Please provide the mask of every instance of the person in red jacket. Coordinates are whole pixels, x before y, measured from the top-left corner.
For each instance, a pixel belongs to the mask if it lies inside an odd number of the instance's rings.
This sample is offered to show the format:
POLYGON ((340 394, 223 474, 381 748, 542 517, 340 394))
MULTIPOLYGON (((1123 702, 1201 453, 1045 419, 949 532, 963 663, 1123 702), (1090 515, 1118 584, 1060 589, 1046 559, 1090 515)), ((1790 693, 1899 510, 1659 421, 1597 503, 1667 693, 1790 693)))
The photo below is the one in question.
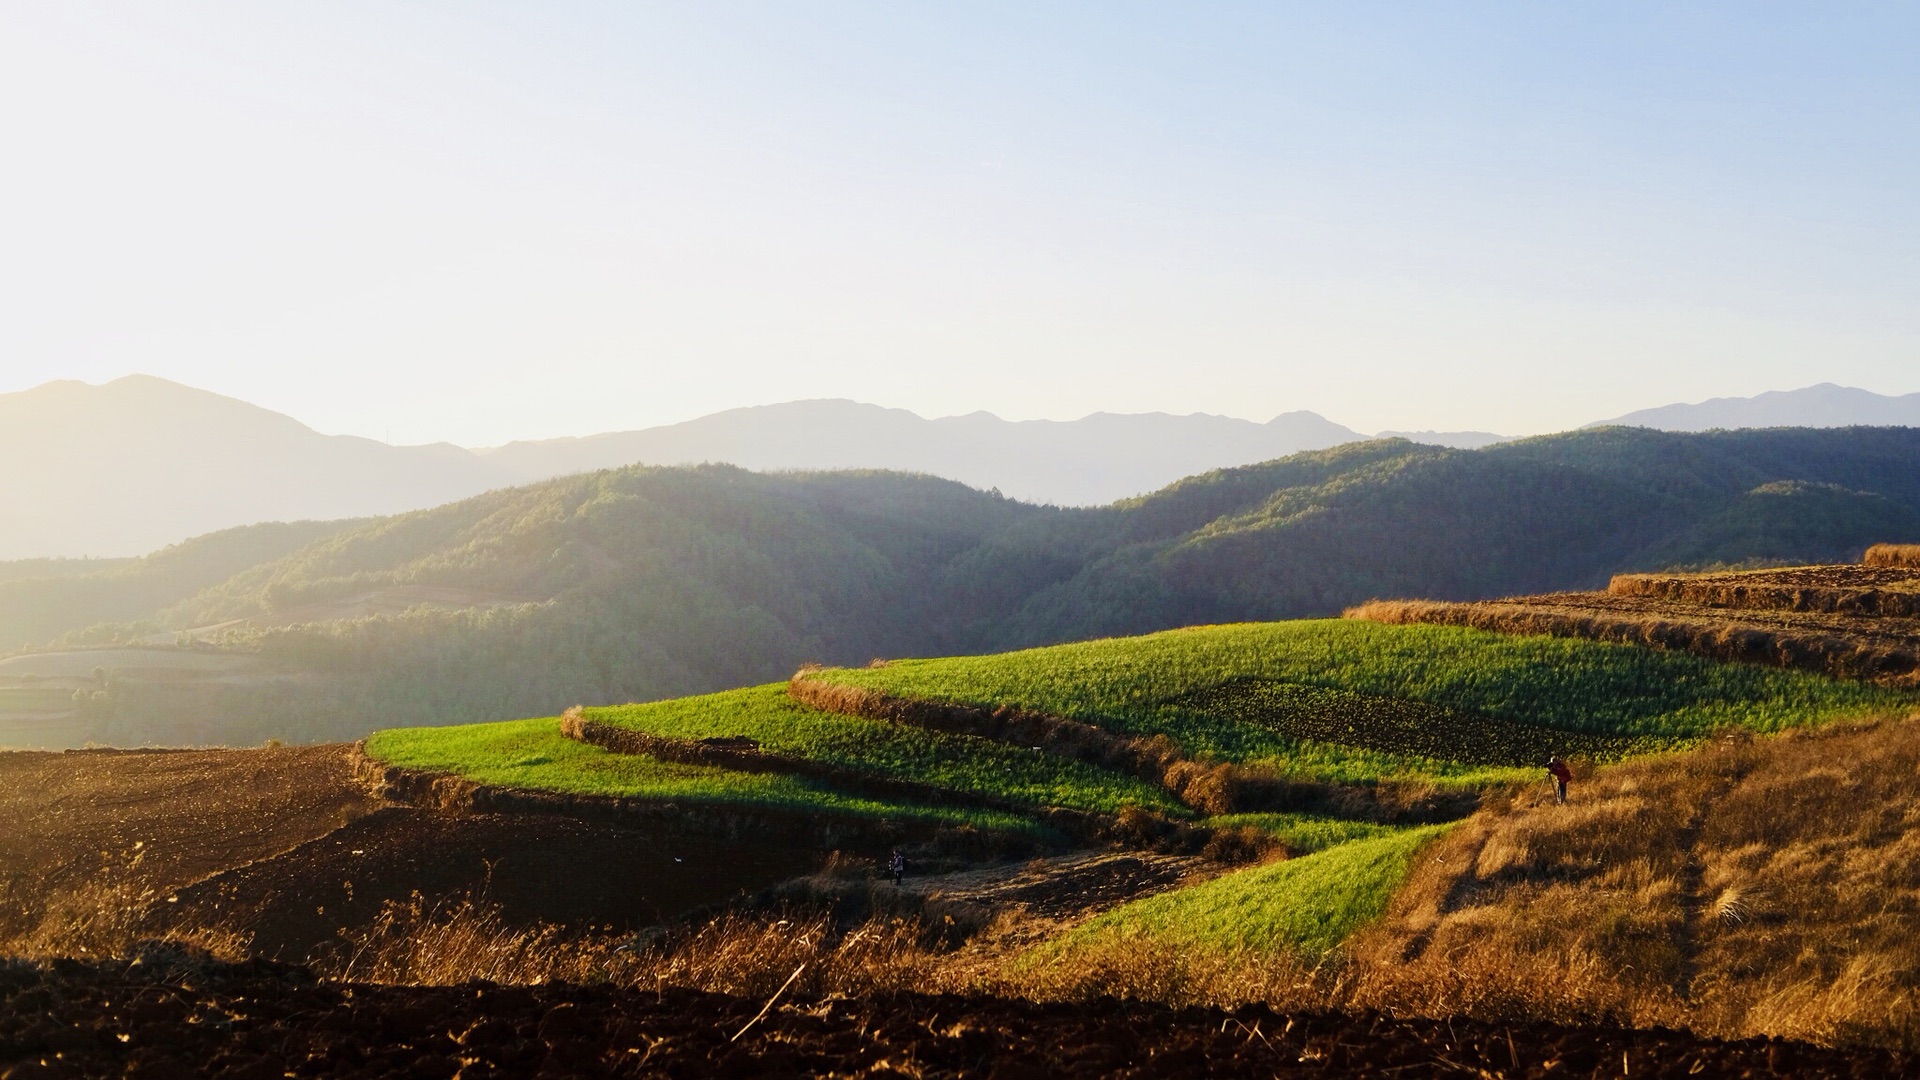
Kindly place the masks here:
POLYGON ((1546 769, 1554 786, 1557 802, 1562 805, 1566 802, 1568 785, 1572 778, 1572 773, 1568 765, 1556 756, 1551 756, 1546 765, 1546 769))

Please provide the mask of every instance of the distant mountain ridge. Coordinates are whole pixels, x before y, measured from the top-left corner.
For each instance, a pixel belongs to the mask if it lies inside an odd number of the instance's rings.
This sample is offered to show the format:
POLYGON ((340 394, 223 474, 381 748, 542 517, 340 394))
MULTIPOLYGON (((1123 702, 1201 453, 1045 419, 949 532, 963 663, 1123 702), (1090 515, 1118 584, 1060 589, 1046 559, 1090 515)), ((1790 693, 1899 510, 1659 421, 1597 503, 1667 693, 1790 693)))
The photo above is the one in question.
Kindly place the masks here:
POLYGON ((1920 426, 1920 393, 1897 396, 1880 395, 1861 389, 1824 383, 1796 390, 1767 392, 1750 397, 1724 397, 1691 404, 1679 403, 1637 411, 1611 420, 1587 425, 1593 427, 1608 425, 1638 426, 1677 432, 1785 427, 1920 426))
POLYGON ((1006 421, 985 412, 928 420, 908 411, 842 400, 817 400, 731 410, 678 424, 626 432, 528 442, 477 451, 446 444, 394 446, 364 438, 322 435, 290 417, 242 401, 149 376, 133 375, 98 386, 66 380, 0 396, 0 497, 0 560, 134 556, 213 531, 273 521, 356 518, 427 508, 491 490, 565 475, 633 465, 726 463, 760 471, 874 469, 928 473, 1033 503, 1091 506, 1145 493, 1192 474, 1360 440, 1365 436, 1310 412, 1285 413, 1264 424, 1220 416, 1100 413, 1075 421, 1006 421))
MULTIPOLYGON (((1155 491, 1181 478, 1365 440, 1364 434, 1307 411, 1286 412, 1264 423, 1208 414, 1094 414, 1075 421, 1007 421, 986 412, 930 419, 905 411, 837 398, 729 410, 673 425, 472 450, 451 445, 397 446, 355 437, 322 435, 291 418, 249 403, 138 374, 97 386, 64 380, 0 398, 0 549, 0 561, 43 557, 134 556, 213 531, 265 522, 365 517, 426 508, 492 490, 565 475, 633 465, 727 463, 758 471, 880 469, 930 474, 1035 504, 1097 506, 1155 491)), ((1801 390, 1643 410, 1608 423, 1681 431, 1744 427, 1881 425, 1920 426, 1920 393, 1893 398, 1824 383, 1801 390)), ((1472 449, 1512 441, 1489 432, 1383 432, 1423 444, 1472 449)))
POLYGON ((838 399, 823 399, 729 410, 682 423, 627 432, 510 444, 478 452, 483 458, 534 479, 636 464, 671 465, 723 462, 758 471, 876 469, 927 473, 1037 504, 1096 505, 1147 493, 1188 475, 1361 440, 1366 436, 1308 411, 1284 413, 1263 424, 1223 416, 1095 413, 1077 421, 1006 421, 986 411, 928 420, 908 411, 838 399))
POLYGON ((374 516, 421 508, 519 482, 523 479, 453 446, 394 447, 370 439, 322 435, 291 418, 248 403, 149 376, 133 375, 98 386, 74 381, 53 382, 0 399, 0 532, 0 558, 137 555, 213 530, 258 522, 374 516))

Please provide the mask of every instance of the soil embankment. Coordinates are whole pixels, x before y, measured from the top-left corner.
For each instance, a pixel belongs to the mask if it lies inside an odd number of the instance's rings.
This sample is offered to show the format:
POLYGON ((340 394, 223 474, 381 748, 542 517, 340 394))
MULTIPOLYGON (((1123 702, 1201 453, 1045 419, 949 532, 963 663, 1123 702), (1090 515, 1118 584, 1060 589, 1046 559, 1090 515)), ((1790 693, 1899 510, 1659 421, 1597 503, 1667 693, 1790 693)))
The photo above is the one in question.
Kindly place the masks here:
POLYGON ((1565 592, 1481 602, 1378 600, 1349 609, 1346 616, 1393 624, 1425 623, 1459 626, 1504 633, 1578 637, 1690 652, 1711 659, 1808 670, 1839 678, 1870 680, 1894 687, 1920 687, 1920 565, 1903 562, 1910 546, 1876 545, 1866 565, 1805 566, 1774 570, 1695 574, 1626 574, 1614 576, 1606 592, 1565 592))
POLYGON ((1805 670, 1836 677, 1865 679, 1896 687, 1920 687, 1920 620, 1873 618, 1823 613, 1717 608, 1656 598, 1605 593, 1561 593, 1482 602, 1376 601, 1347 610, 1346 616, 1393 624, 1423 623, 1459 626, 1501 633, 1576 637, 1689 652, 1709 659, 1805 670))

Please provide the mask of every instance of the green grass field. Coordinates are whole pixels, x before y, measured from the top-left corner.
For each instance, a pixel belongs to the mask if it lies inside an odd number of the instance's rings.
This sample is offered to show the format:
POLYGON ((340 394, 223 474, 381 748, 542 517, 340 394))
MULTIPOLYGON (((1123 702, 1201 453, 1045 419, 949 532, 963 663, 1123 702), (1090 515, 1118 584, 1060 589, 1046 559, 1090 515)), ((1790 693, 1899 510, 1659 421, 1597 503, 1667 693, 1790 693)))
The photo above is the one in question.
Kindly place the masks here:
POLYGON ((1098 916, 1034 950, 1031 963, 1078 963, 1091 954, 1125 949, 1145 938, 1166 946, 1231 953, 1288 951, 1310 961, 1334 949, 1361 925, 1379 916, 1408 872, 1418 851, 1450 826, 1441 825, 1385 830, 1381 835, 1349 841, 1312 854, 1228 874, 1199 885, 1140 899, 1098 916))
POLYGON ((1289 852, 1295 855, 1310 854, 1353 841, 1392 835, 1402 831, 1401 827, 1299 812, 1252 812, 1212 816, 1201 823, 1212 828, 1253 828, 1281 840, 1289 852))
POLYGON ((448 727, 391 729, 374 734, 366 743, 369 756, 400 767, 456 774, 480 783, 528 790, 778 809, 951 825, 967 825, 989 830, 1035 833, 1041 827, 1019 815, 972 809, 884 801, 852 796, 802 778, 661 762, 649 757, 616 754, 562 737, 557 717, 448 727))
POLYGON ((1138 778, 1042 752, 975 737, 936 732, 912 726, 829 713, 798 703, 787 695, 784 683, 729 692, 652 703, 585 710, 587 718, 658 735, 692 739, 743 734, 758 741, 763 750, 844 766, 877 776, 911 780, 965 792, 994 796, 1032 807, 1055 806, 1111 813, 1131 805, 1180 816, 1189 812, 1163 788, 1138 778))
POLYGON ((1684 654, 1583 640, 1502 635, 1454 627, 1381 625, 1354 619, 1199 627, 986 656, 894 661, 884 667, 824 670, 811 677, 913 698, 991 706, 1006 704, 1079 719, 1135 734, 1167 734, 1194 756, 1269 765, 1285 773, 1354 784, 1397 775, 1424 775, 1461 784, 1531 775, 1542 749, 1558 744, 1605 759, 1673 745, 1731 726, 1763 732, 1895 711, 1914 704, 1912 694, 1785 670, 1718 663, 1684 654), (1208 699, 1236 680, 1250 680, 1258 694, 1236 694, 1231 702, 1208 699), (1606 736, 1624 740, 1608 753, 1606 736))

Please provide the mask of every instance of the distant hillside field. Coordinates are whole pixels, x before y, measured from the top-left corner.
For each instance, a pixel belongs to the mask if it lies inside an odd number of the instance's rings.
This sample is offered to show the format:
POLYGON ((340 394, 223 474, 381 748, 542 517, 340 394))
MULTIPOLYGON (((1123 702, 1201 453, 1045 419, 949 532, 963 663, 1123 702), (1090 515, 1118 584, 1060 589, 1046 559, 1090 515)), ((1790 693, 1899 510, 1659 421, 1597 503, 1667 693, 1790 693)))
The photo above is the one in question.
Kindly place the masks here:
MULTIPOLYGON (((368 753, 388 763, 497 785, 546 791, 773 807, 910 819, 942 816, 1000 829, 1047 807, 1108 816, 1143 810, 1177 821, 1213 813, 1204 825, 1299 837, 1305 851, 1326 845, 1282 813, 1306 796, 1287 782, 1361 786, 1408 781, 1469 788, 1533 777, 1547 756, 1614 759, 1692 744, 1711 732, 1777 730, 1887 715, 1914 705, 1915 695, 1869 686, 1603 643, 1334 620, 1200 628, 991 656, 915 661, 805 673, 791 683, 636 705, 580 710, 567 718, 383 731, 368 741, 368 753), (814 693, 820 689, 886 694, 894 702, 975 707, 972 714, 877 708, 875 698, 814 693), (1297 691, 1248 700, 1234 693, 1252 681, 1297 691)), ((1358 813, 1393 814, 1395 810, 1347 801, 1358 813)))
POLYGON ((712 691, 782 679, 803 663, 855 664, 875 657, 957 655, 1212 623, 1329 615, 1379 596, 1464 600, 1603 585, 1613 573, 1673 567, 1856 559, 1868 544, 1920 537, 1920 429, 1777 430, 1684 435, 1614 428, 1459 451, 1386 439, 1191 477, 1151 495, 1095 509, 1040 507, 925 476, 885 473, 758 474, 723 466, 618 469, 489 493, 429 510, 365 521, 238 530, 85 573, 63 565, 1 582, 0 631, 18 643, 236 650, 260 657, 268 679, 162 687, 107 669, 96 685, 60 685, 77 703, 71 723, 34 714, 47 743, 114 742, 351 738, 377 726, 468 722, 712 691))

